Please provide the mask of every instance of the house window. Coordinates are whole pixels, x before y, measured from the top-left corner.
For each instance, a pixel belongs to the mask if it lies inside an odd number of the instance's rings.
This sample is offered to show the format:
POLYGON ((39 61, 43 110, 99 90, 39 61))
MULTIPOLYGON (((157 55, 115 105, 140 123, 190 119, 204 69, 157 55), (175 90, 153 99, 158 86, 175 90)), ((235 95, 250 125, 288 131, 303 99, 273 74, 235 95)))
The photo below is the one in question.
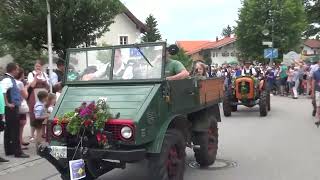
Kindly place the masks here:
POLYGON ((128 36, 120 36, 120 40, 119 38, 120 42, 120 45, 124 45, 128 44, 128 36))
POLYGON ((220 56, 219 55, 218 51, 216 54, 216 57, 220 56))
POLYGON ((222 53, 223 58, 224 57, 226 57, 230 56, 230 53, 226 51, 227 52, 222 53))

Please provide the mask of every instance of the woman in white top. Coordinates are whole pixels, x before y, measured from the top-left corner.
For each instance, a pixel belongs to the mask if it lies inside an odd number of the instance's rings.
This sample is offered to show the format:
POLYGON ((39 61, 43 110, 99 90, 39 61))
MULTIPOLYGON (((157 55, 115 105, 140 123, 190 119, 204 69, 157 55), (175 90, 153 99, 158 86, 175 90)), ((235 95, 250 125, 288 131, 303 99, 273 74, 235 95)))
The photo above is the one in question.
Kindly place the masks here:
POLYGON ((28 91, 29 95, 28 99, 28 103, 30 111, 31 134, 31 138, 32 140, 34 139, 35 129, 32 125, 35 118, 33 111, 37 96, 38 92, 43 91, 48 91, 49 89, 49 80, 48 75, 44 72, 43 71, 43 64, 41 60, 37 60, 34 67, 34 70, 28 74, 28 83, 29 87, 28 91))

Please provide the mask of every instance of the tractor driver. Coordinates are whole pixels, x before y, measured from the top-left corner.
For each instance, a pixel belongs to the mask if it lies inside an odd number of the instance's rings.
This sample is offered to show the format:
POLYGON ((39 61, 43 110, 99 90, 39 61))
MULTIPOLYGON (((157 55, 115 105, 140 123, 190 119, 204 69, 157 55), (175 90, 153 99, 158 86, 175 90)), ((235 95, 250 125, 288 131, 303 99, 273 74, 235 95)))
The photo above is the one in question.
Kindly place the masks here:
POLYGON ((185 79, 189 76, 189 72, 186 69, 182 63, 176 60, 171 59, 171 55, 172 56, 178 53, 179 49, 177 45, 170 45, 167 49, 167 59, 165 67, 165 75, 167 80, 180 80, 185 79))
POLYGON ((256 76, 257 74, 256 70, 250 65, 252 65, 250 61, 245 61, 245 64, 241 74, 243 76, 256 76))

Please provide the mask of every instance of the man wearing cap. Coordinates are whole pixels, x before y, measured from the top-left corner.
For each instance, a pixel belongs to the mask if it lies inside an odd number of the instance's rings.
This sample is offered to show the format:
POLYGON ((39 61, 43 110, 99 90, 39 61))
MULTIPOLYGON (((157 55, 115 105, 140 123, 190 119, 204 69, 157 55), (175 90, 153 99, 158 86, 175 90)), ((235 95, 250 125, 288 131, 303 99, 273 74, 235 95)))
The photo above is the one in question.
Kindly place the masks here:
POLYGON ((171 59, 171 56, 177 54, 179 50, 180 49, 176 46, 178 45, 172 45, 167 48, 167 58, 165 68, 165 75, 167 80, 179 80, 187 78, 189 75, 189 73, 181 62, 176 60, 171 59))

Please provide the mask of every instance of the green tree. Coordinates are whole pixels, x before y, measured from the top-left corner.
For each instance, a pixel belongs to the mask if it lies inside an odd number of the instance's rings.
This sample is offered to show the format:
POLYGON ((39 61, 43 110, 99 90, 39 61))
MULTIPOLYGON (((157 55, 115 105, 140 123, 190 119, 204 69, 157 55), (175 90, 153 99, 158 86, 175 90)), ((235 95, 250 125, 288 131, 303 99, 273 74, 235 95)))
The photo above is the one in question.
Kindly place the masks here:
POLYGON ((187 55, 185 50, 181 48, 177 54, 173 56, 171 56, 171 59, 177 60, 181 62, 187 69, 191 69, 192 63, 193 61, 189 55, 187 55))
POLYGON ((223 28, 222 35, 222 36, 227 37, 231 37, 231 36, 234 32, 232 28, 228 25, 226 28, 223 28))
MULTIPOLYGON (((53 43, 53 49, 63 58, 65 57, 67 48, 76 47, 83 44, 90 45, 93 41, 104 33, 113 22, 114 17, 122 11, 123 4, 118 0, 97 0, 93 1, 83 0, 49 0, 51 8, 52 31, 53 43)), ((27 46, 29 43, 37 52, 46 47, 47 39, 47 8, 45 0, 0 0, 0 39, 4 39, 8 42, 20 44, 27 46)))
MULTIPOLYGON (((110 63, 111 61, 112 51, 111 49, 109 50, 100 50, 97 52, 97 56, 96 59, 105 64, 110 63)), ((102 47, 107 47, 111 45, 106 44, 102 44, 102 47)))
POLYGON ((274 43, 274 47, 279 48, 280 54, 296 48, 300 45, 301 36, 306 26, 306 21, 303 3, 301 0, 246 0, 242 2, 243 6, 240 10, 239 19, 237 22, 238 25, 236 29, 237 43, 238 49, 240 50, 242 58, 257 59, 263 59, 263 51, 266 47, 262 45, 262 41, 271 41, 272 39, 271 33, 273 34, 274 43), (263 36, 262 30, 268 29, 270 32, 268 36, 263 36), (272 25, 274 25, 274 32, 272 33, 272 25))
POLYGON ((20 44, 14 43, 16 44, 9 43, 5 43, 2 41, 0 41, 2 52, 0 56, 4 55, 9 54, 13 57, 14 61, 14 62, 18 63, 21 67, 23 67, 26 72, 31 71, 33 70, 35 61, 38 59, 44 60, 46 63, 47 59, 47 56, 40 51, 35 50, 30 44, 26 45, 20 44))
POLYGON ((318 0, 305 0, 305 11, 306 9, 308 23, 309 25, 305 33, 306 37, 315 36, 318 38, 320 37, 320 1, 318 0))
POLYGON ((146 19, 146 23, 147 31, 145 32, 143 38, 142 36, 142 41, 145 42, 157 42, 155 41, 161 40, 161 35, 157 27, 158 25, 158 24, 155 18, 151 13, 146 19))

